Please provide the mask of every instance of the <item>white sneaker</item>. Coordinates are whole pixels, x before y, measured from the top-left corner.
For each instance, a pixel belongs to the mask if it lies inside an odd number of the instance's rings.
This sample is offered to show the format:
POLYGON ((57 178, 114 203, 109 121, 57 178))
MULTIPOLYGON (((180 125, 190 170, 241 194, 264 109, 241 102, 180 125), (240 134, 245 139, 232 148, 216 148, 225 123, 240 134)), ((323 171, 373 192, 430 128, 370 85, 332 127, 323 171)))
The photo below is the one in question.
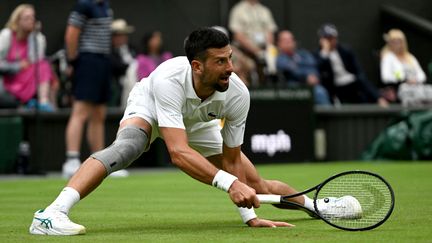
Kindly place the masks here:
POLYGON ((317 200, 317 205, 320 216, 321 214, 325 218, 329 218, 333 219, 337 218, 342 219, 358 219, 362 217, 362 209, 360 204, 358 200, 352 196, 344 196, 339 198, 333 197, 329 197, 322 199, 317 200))
POLYGON ((74 175, 75 173, 79 168, 81 164, 81 161, 78 159, 67 159, 65 163, 63 164, 62 169, 62 177, 68 179, 74 175))
POLYGON ((86 230, 84 226, 74 223, 69 219, 67 215, 59 211, 49 210, 50 211, 38 210, 34 215, 34 217, 29 229, 30 234, 41 235, 72 235, 85 234, 86 230))
POLYGON ((129 176, 129 172, 127 170, 123 169, 121 170, 119 170, 114 172, 109 175, 111 177, 115 177, 119 178, 123 177, 127 177, 129 176))

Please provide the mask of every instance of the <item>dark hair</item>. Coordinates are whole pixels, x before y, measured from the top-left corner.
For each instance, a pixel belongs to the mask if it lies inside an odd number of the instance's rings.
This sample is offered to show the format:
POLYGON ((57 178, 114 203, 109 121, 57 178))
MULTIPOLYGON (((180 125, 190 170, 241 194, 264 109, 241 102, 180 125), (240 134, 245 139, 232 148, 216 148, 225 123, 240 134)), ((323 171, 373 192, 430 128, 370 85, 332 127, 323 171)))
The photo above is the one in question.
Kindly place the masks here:
MULTIPOLYGON (((150 40, 158 33, 160 33, 160 31, 154 30, 144 33, 144 34, 141 40, 140 45, 141 43, 140 49, 141 53, 147 55, 149 55, 150 54, 149 45, 150 40)), ((163 46, 160 46, 160 49, 158 50, 158 54, 161 54, 163 51, 163 46)))
POLYGON ((212 48, 223 48, 229 44, 229 39, 225 34, 220 31, 213 28, 206 27, 200 28, 196 30, 189 34, 185 41, 184 46, 185 52, 190 64, 194 59, 205 60, 206 54, 207 49, 212 48))
POLYGON ((154 35, 154 31, 150 31, 152 32, 145 32, 143 36, 140 43, 141 45, 141 53, 148 55, 149 53, 149 51, 148 44, 150 40, 153 36, 154 35))

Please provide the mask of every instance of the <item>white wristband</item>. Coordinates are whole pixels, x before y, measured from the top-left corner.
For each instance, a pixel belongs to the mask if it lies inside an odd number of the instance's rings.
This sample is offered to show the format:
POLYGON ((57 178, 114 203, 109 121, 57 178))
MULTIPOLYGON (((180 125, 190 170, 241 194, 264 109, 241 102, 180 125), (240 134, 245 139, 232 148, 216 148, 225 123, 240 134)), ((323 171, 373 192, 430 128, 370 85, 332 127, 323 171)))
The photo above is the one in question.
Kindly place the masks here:
POLYGON ((219 170, 216 174, 212 182, 212 185, 226 192, 228 192, 229 189, 235 180, 239 179, 233 175, 226 172, 222 170, 219 170))
POLYGON ((252 219, 257 218, 257 215, 256 215, 254 210, 253 207, 249 209, 244 207, 238 207, 238 210, 243 221, 243 223, 246 223, 252 219))

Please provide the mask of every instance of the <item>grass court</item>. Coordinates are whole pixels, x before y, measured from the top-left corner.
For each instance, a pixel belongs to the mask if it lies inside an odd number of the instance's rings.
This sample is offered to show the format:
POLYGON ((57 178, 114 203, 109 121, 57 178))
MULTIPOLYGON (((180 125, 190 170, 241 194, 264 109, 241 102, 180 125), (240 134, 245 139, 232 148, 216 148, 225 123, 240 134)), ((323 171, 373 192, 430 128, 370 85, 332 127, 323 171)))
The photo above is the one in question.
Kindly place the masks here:
POLYGON ((29 235, 28 230, 34 211, 50 204, 67 182, 59 177, 35 178, 0 178, 0 242, 167 242, 432 242, 432 176, 432 162, 356 162, 348 161, 335 163, 316 163, 257 165, 258 170, 264 178, 282 180, 300 190, 306 189, 317 184, 331 175, 347 170, 368 170, 382 175, 393 187, 395 194, 395 209, 387 222, 372 231, 354 232, 343 231, 332 227, 320 220, 311 219, 308 215, 300 211, 285 210, 277 209, 269 205, 263 205, 255 211, 262 218, 285 221, 297 225, 293 228, 250 228, 242 223, 235 207, 230 201, 227 194, 217 189, 197 182, 177 169, 133 171, 129 178, 107 178, 96 191, 79 203, 71 210, 70 219, 87 227, 87 234, 82 236, 62 237, 29 235))

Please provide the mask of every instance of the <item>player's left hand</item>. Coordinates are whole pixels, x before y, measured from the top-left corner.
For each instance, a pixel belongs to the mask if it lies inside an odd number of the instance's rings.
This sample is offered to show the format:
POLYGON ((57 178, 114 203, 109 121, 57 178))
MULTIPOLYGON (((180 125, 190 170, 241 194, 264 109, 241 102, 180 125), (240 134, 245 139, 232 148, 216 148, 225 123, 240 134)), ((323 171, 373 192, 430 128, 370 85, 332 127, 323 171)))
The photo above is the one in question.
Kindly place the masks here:
POLYGON ((254 218, 247 222, 248 226, 253 227, 294 227, 295 225, 287 223, 287 222, 274 221, 263 219, 258 218, 254 218))

